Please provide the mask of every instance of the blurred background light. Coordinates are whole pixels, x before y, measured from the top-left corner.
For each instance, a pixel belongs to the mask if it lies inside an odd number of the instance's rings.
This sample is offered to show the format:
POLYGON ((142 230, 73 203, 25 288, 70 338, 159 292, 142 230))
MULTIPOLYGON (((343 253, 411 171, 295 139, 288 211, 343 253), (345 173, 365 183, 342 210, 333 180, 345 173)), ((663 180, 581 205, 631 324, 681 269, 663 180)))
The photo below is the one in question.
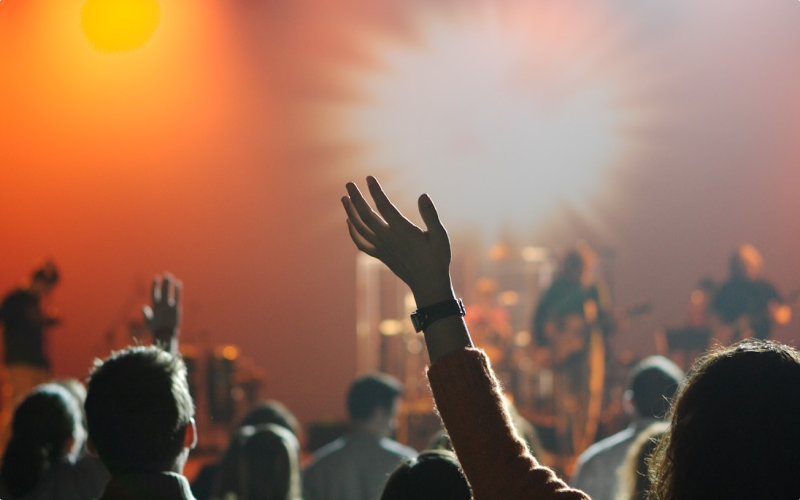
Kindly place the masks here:
POLYGON ((159 25, 160 9, 157 0, 89 0, 84 4, 81 14, 81 25, 84 33, 90 44, 100 52, 111 53, 126 52, 140 48, 150 40, 159 25))
POLYGON ((337 127, 324 128, 333 142, 359 144, 357 163, 370 173, 388 173, 395 188, 423 179, 438 203, 472 227, 492 231, 504 223, 527 229, 551 213, 562 202, 580 207, 602 187, 608 170, 622 161, 631 142, 627 133, 638 109, 620 97, 629 93, 631 81, 618 66, 604 63, 612 51, 619 51, 615 41, 626 28, 624 19, 610 18, 597 9, 578 9, 570 4, 555 6, 541 4, 485 2, 448 10, 421 9, 413 19, 412 36, 365 39, 361 45, 370 47, 378 64, 343 68, 340 77, 361 98, 330 102, 323 110, 337 127))

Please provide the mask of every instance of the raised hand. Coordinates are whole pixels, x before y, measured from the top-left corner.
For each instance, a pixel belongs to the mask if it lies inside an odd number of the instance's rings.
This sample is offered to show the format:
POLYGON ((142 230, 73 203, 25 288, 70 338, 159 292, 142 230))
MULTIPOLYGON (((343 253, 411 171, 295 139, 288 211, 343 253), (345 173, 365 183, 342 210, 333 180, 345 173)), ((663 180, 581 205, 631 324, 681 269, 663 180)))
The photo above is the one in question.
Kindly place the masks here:
POLYGON ((169 273, 166 273, 162 276, 158 275, 154 278, 151 297, 152 307, 147 305, 143 306, 143 312, 146 326, 153 333, 155 342, 160 344, 171 352, 177 352, 182 312, 181 298, 182 290, 182 282, 169 273))
POLYGON ((449 237, 438 216, 436 209, 428 195, 424 194, 418 200, 419 211, 427 230, 423 230, 409 221, 390 201, 375 178, 370 176, 367 181, 368 188, 378 213, 373 210, 353 182, 346 185, 348 196, 343 197, 342 201, 348 217, 348 227, 352 240, 361 251, 382 261, 401 279, 410 287, 419 308, 453 298, 452 286, 449 271, 451 252, 449 237))

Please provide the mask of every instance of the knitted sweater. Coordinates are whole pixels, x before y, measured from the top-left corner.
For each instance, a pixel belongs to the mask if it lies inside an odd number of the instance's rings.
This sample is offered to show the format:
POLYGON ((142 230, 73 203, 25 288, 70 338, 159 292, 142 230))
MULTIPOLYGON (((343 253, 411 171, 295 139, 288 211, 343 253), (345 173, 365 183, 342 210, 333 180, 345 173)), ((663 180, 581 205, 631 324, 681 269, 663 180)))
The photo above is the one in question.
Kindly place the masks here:
POLYGON ((516 499, 547 500, 589 500, 588 496, 581 491, 572 489, 557 477, 552 470, 539 464, 529 452, 514 428, 504 405, 502 393, 488 359, 482 350, 470 348, 456 351, 437 360, 429 369, 427 374, 438 412, 445 426, 465 474, 472 488, 474 500, 516 499))

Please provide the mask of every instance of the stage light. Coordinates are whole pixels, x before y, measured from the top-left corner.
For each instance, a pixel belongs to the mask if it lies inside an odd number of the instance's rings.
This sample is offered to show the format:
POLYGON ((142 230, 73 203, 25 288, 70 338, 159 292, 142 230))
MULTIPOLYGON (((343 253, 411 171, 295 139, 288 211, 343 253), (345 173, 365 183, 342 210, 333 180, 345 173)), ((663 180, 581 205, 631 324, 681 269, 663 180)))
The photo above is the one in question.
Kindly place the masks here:
POLYGON ((550 257, 550 253, 548 248, 544 247, 524 247, 522 250, 522 257, 526 262, 541 263, 547 262, 550 257))
POLYGON ((132 51, 141 47, 149 41, 158 27, 160 18, 160 9, 157 0, 88 0, 83 7, 81 15, 81 26, 88 41, 96 50, 106 53, 116 53, 132 51))
POLYGON ((518 347, 524 347, 529 346, 532 340, 532 336, 530 332, 526 331, 518 331, 514 337, 514 345, 518 347))
POLYGON ((501 242, 498 242, 491 247, 488 252, 489 259, 496 262, 504 260, 509 257, 509 251, 508 246, 501 242))
POLYGON ((237 359, 239 355, 239 349, 235 346, 231 345, 227 345, 222 348, 221 352, 223 357, 228 360, 232 361, 237 359))
POLYGON ((413 355, 418 355, 423 351, 424 345, 418 338, 413 338, 408 341, 406 346, 409 353, 413 355))
POLYGON ((391 319, 387 319, 380 322, 378 328, 381 334, 387 336, 391 336, 398 335, 404 332, 404 327, 402 322, 397 320, 391 319))
POLYGON ((369 35, 358 44, 371 50, 371 65, 343 67, 338 76, 358 99, 350 98, 321 107, 324 140, 358 146, 358 154, 351 163, 368 172, 384 173, 391 190, 418 189, 421 180, 455 227, 496 231, 499 226, 527 229, 562 205, 589 210, 588 200, 600 191, 610 170, 618 166, 632 145, 626 136, 638 114, 624 97, 632 92, 623 57, 617 57, 617 39, 626 27, 593 9, 575 8, 572 4, 539 2, 481 2, 455 7, 432 7, 419 13, 408 37, 369 35))
POLYGON ((519 297, 518 293, 512 290, 508 290, 501 293, 498 298, 498 302, 502 305, 507 307, 516 306, 519 302, 519 297))

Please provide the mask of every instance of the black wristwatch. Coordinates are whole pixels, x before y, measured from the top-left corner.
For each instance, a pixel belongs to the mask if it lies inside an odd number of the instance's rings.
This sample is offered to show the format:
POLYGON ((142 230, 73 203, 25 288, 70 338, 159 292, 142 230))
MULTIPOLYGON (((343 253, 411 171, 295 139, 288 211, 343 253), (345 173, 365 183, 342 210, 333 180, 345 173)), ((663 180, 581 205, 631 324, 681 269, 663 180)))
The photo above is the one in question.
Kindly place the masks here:
POLYGON ((437 303, 427 307, 421 308, 411 314, 411 320, 416 332, 421 332, 428 328, 433 322, 446 317, 457 315, 463 317, 466 313, 463 303, 461 299, 453 299, 437 303))

